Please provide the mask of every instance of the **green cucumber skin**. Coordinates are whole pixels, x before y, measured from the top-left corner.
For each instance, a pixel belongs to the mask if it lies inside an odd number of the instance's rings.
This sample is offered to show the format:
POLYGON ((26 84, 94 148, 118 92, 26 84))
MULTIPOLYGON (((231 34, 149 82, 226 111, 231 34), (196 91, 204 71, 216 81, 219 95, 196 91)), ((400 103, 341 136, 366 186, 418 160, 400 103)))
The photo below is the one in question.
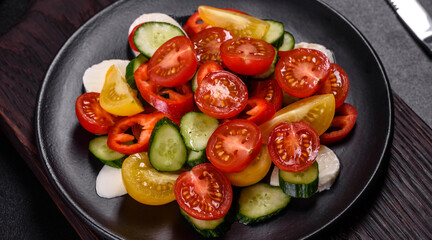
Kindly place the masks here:
MULTIPOLYGON (((317 171, 316 177, 312 182, 308 183, 298 183, 298 184, 285 181, 282 177, 280 173, 279 174, 279 181, 280 187, 286 194, 291 196, 295 198, 309 198, 316 193, 317 189, 318 189, 319 177, 318 167, 316 167, 317 171)), ((314 165, 318 163, 316 162, 315 161, 314 165)))
POLYGON ((288 51, 293 49, 295 44, 295 40, 294 36, 290 33, 286 31, 285 31, 283 35, 284 37, 282 38, 283 40, 280 47, 279 46, 279 51, 288 51), (285 35, 288 35, 289 39, 290 40, 285 41, 285 35), (290 41, 289 45, 288 46, 288 41, 290 41))
MULTIPOLYGON (((264 19, 264 21, 271 23, 269 24, 275 23, 279 25, 282 25, 282 34, 275 40, 271 42, 268 43, 272 44, 275 48, 279 48, 282 45, 284 40, 284 36, 283 23, 269 19, 264 19)), ((269 29, 269 31, 270 31, 275 29, 269 29)), ((265 41, 267 41, 266 39, 265 41)))
MULTIPOLYGON (((256 218, 248 216, 247 215, 240 212, 240 204, 242 203, 238 203, 239 205, 239 211, 237 212, 237 216, 236 216, 238 221, 246 225, 253 225, 264 221, 271 218, 276 215, 280 213, 283 209, 284 210, 289 203, 291 199, 289 195, 286 195, 287 198, 285 202, 281 202, 281 206, 273 211, 261 216, 256 218)), ((277 191, 281 191, 282 194, 284 194, 278 186, 272 186, 268 184, 262 183, 258 183, 256 184, 246 188, 250 188, 255 186, 261 184, 267 185, 269 188, 279 190, 277 191)), ((243 190, 246 189, 245 187, 243 190)))
MULTIPOLYGON (((98 136, 90 141, 89 144, 89 150, 91 154, 105 164, 112 166, 108 163, 112 162, 117 161, 122 161, 126 156, 111 149, 107 146, 107 141, 108 137, 106 136, 98 136)), ((115 166, 119 164, 113 163, 111 164, 115 166)))
MULTIPOLYGON (((201 157, 197 158, 195 158, 191 159, 188 153, 188 159, 186 163, 186 166, 190 168, 191 168, 197 165, 202 163, 206 163, 209 162, 206 156, 206 151, 204 150, 202 150, 202 154, 201 157)), ((190 151, 192 151, 191 149, 190 151)))
POLYGON ((125 77, 127 82, 132 89, 137 90, 136 82, 134 77, 134 73, 139 66, 143 63, 149 60, 142 54, 139 54, 137 57, 130 61, 126 68, 126 70, 125 77))
POLYGON ((151 135, 149 141, 148 155, 150 164, 152 165, 154 169, 162 172, 167 170, 159 169, 155 166, 154 159, 151 158, 152 154, 152 146, 154 142, 155 138, 156 135, 159 129, 168 124, 175 128, 178 132, 179 137, 181 140, 181 144, 184 146, 177 146, 180 147, 184 147, 185 153, 183 158, 179 160, 183 162, 182 163, 178 169, 173 169, 168 171, 175 171, 180 170, 187 160, 187 152, 186 147, 184 144, 183 139, 180 133, 179 127, 170 119, 166 117, 164 117, 156 123, 151 135))
POLYGON ((235 215, 233 214, 231 210, 223 217, 224 221, 222 222, 214 228, 212 229, 201 229, 194 224, 191 219, 191 217, 180 208, 180 211, 182 215, 187 221, 198 233, 204 237, 209 238, 215 238, 222 237, 230 228, 235 219, 235 215))
POLYGON ((106 165, 107 165, 114 168, 121 168, 124 161, 127 156, 125 156, 122 158, 117 160, 111 161, 107 161, 100 159, 99 160, 106 165))

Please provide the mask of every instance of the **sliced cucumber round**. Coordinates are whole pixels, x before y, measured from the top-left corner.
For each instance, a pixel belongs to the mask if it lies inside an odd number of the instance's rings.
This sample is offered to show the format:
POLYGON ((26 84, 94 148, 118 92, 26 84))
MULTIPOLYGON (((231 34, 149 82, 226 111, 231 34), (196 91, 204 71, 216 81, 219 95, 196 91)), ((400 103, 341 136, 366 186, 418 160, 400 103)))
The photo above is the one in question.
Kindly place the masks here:
POLYGON ((279 51, 288 51, 293 49, 295 44, 295 40, 292 34, 288 32, 285 31, 283 37, 283 41, 280 47, 279 46, 279 51))
POLYGON ((303 171, 299 172, 287 172, 280 170, 279 173, 279 181, 280 187, 286 194, 296 198, 309 198, 317 191, 319 178, 318 163, 315 161, 309 168, 303 171))
POLYGON ((163 22, 147 22, 137 28, 134 34, 133 39, 134 43, 137 48, 142 54, 148 58, 151 58, 155 51, 163 44, 167 41, 174 37, 179 36, 184 36, 183 31, 179 28, 169 23, 163 22))
POLYGON ((186 166, 191 167, 191 168, 199 164, 203 163, 208 162, 205 152, 205 150, 197 151, 189 150, 188 154, 188 158, 186 164, 186 166))
POLYGON ((265 41, 273 45, 274 47, 279 48, 279 46, 283 43, 284 39, 284 26, 282 22, 280 22, 272 20, 263 20, 270 24, 269 30, 267 32, 263 39, 265 41))
POLYGON ((210 137, 214 131, 219 125, 218 120, 203 113, 195 112, 189 112, 183 116, 180 122, 180 131, 185 143, 187 148, 196 151, 200 151, 205 149, 208 141, 210 137))
POLYGON ((230 210, 226 215, 221 218, 213 220, 201 220, 193 217, 189 215, 180 208, 180 212, 199 234, 207 238, 214 237, 220 237, 224 235, 229 229, 231 225, 234 221, 234 215, 233 215, 230 210))
POLYGON ((126 156, 126 155, 123 154, 115 151, 111 149, 107 146, 107 141, 108 137, 106 136, 102 136, 92 139, 89 143, 89 149, 92 154, 103 163, 112 167, 119 168, 121 168, 123 161, 126 156))
POLYGON ((136 84, 134 76, 135 71, 136 71, 141 64, 149 60, 142 54, 139 54, 137 57, 130 61, 126 68, 125 77, 127 82, 132 89, 138 90, 136 84))

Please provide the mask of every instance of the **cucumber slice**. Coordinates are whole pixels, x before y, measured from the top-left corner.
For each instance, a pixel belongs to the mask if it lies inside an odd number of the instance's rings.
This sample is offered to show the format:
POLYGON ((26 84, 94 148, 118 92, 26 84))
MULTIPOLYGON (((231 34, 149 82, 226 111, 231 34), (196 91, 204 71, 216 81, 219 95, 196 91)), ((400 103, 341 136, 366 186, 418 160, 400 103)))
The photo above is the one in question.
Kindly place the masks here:
POLYGON ((234 221, 234 215, 233 215, 230 210, 224 217, 214 220, 201 220, 193 217, 189 215, 180 208, 180 212, 185 218, 199 234, 207 238, 214 237, 221 237, 227 232, 234 221))
POLYGON ((125 159, 126 155, 123 154, 115 151, 111 149, 107 146, 107 141, 108 137, 106 136, 102 136, 92 139, 89 143, 89 149, 92 154, 103 163, 112 167, 119 168, 121 168, 124 159, 125 159))
POLYGON ((242 189, 238 202, 239 204, 239 211, 237 214, 237 219, 241 222, 247 225, 257 223, 265 220, 275 215, 285 208, 290 201, 290 196, 286 195, 279 187, 271 186, 268 184, 263 183, 259 183, 252 186, 242 189))
POLYGON ((319 173, 318 168, 318 163, 315 161, 309 168, 303 171, 299 172, 287 172, 280 170, 279 173, 279 180, 280 188, 287 194, 293 197, 298 198, 308 198, 312 196, 316 192, 318 188, 319 173))
POLYGON ((131 62, 127 65, 126 70, 125 77, 127 82, 132 89, 138 90, 136 84, 134 76, 134 73, 142 63, 148 61, 148 58, 141 54, 140 53, 137 57, 130 61, 131 62))
POLYGON ((195 112, 189 112, 183 116, 180 122, 180 131, 185 143, 187 148, 196 151, 200 151, 205 149, 207 145, 208 140, 214 131, 219 125, 218 120, 203 113, 195 112))
POLYGON ((187 159, 187 150, 179 131, 178 127, 173 121, 166 117, 164 117, 156 123, 151 135, 149 142, 149 146, 148 155, 150 163, 155 170, 160 171, 175 171, 180 170, 185 163, 187 159))
POLYGON ((278 59, 278 51, 275 47, 275 56, 271 65, 263 72, 259 74, 251 76, 253 78, 259 80, 263 80, 268 78, 274 73, 276 64, 278 59))
POLYGON ((197 151, 189 150, 188 157, 186 164, 187 166, 192 168, 193 167, 199 164, 203 163, 208 162, 208 161, 206 157, 205 150, 197 151))
POLYGON ((284 27, 283 23, 277 21, 271 20, 263 20, 270 24, 270 26, 268 31, 264 37, 263 40, 273 45, 274 47, 279 48, 280 44, 281 46, 284 40, 284 27))
POLYGON ((279 47, 279 51, 288 51, 293 49, 294 48, 295 40, 292 34, 288 32, 285 31, 283 37, 283 42, 281 46, 279 47))
POLYGON ((163 44, 167 41, 174 37, 179 36, 184 36, 183 31, 179 28, 169 23, 163 22, 148 22, 138 27, 133 36, 134 43, 138 50, 146 57, 151 58, 155 51, 163 44))

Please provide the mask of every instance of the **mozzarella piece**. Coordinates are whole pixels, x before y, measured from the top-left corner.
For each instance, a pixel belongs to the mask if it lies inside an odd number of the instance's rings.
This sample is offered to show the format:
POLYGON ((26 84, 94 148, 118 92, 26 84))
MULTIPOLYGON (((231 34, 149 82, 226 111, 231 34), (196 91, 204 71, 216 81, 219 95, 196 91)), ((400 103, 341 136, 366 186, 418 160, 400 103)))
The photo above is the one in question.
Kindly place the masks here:
POLYGON ((111 66, 114 65, 119 69, 123 77, 125 77, 126 69, 127 65, 129 64, 129 60, 112 59, 110 60, 106 60, 92 66, 87 69, 84 73, 83 77, 83 81, 84 87, 86 92, 96 92, 100 93, 102 89, 105 82, 106 73, 111 66))
MULTIPOLYGON (((182 27, 176 20, 169 16, 165 14, 161 13, 150 13, 148 14, 143 14, 136 19, 134 21, 130 26, 128 33, 128 37, 130 35, 133 29, 137 26, 142 23, 149 22, 164 22, 169 23, 181 29, 185 35, 186 36, 187 36, 182 27)), ((135 56, 137 56, 141 53, 132 49, 131 49, 133 52, 135 56)))
MULTIPOLYGON (((321 144, 318 155, 316 159, 318 165, 319 175, 318 184, 318 188, 317 192, 321 192, 321 191, 330 189, 338 175, 340 170, 340 163, 338 158, 334 152, 329 148, 321 144)), ((275 165, 270 179, 270 185, 279 186, 279 170, 275 165)))
POLYGON ((333 52, 325 47, 325 46, 319 44, 303 42, 302 42, 295 44, 294 48, 305 48, 318 50, 325 54, 329 59, 331 63, 333 63, 335 62, 335 58, 333 52))
POLYGON ((318 164, 319 176, 319 181, 318 192, 330 189, 338 175, 340 170, 340 163, 338 158, 334 152, 329 148, 321 144, 318 155, 316 159, 318 164))
POLYGON ((111 167, 105 164, 100 171, 96 179, 96 191, 99 196, 103 198, 112 198, 120 196, 127 194, 127 192, 122 179, 121 169, 111 167))

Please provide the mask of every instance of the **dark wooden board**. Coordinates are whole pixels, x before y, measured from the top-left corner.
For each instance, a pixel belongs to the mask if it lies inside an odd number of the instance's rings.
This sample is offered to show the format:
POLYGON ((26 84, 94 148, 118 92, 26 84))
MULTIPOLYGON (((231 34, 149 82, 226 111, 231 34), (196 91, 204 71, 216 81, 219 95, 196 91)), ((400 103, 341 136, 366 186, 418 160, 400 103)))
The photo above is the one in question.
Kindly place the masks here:
MULTIPOLYGON (((114 1, 110 0, 90 0, 60 1, 52 0, 38 1, 31 1, 28 9, 17 25, 8 32, 0 37, 0 108, 0 127, 32 171, 82 239, 91 239, 97 237, 68 206, 53 186, 46 174, 41 162, 36 145, 34 126, 34 111, 38 90, 51 61, 64 43, 86 20, 114 1)), ((395 127, 393 144, 386 163, 381 170, 381 175, 375 179, 374 184, 354 207, 328 230, 318 237, 347 238, 361 239, 365 238, 426 239, 432 237, 432 179, 430 175, 432 171, 432 131, 403 101, 398 95, 394 93, 395 115, 395 127)))

